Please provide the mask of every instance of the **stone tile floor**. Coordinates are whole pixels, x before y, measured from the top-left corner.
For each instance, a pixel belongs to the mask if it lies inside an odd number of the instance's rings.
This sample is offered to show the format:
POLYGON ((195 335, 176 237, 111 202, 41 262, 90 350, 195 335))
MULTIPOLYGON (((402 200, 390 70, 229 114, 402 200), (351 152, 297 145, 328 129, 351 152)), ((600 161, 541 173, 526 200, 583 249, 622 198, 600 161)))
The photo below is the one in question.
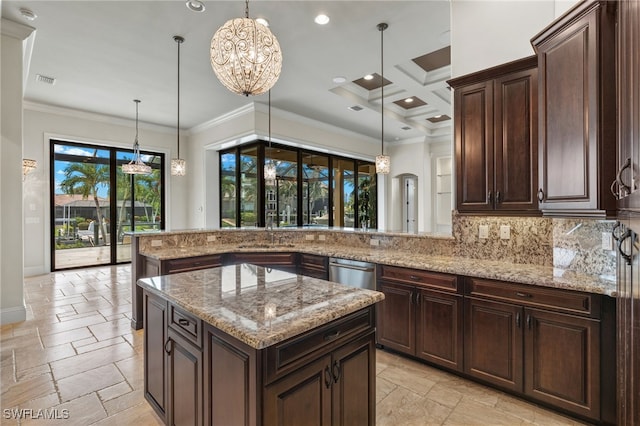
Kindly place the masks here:
MULTIPOLYGON (((143 330, 135 331, 130 328, 130 265, 57 272, 25 279, 25 299, 28 311, 27 321, 0 327, 0 425, 154 425, 163 424, 143 398, 143 330)), ((385 351, 377 351, 377 425, 580 425, 577 421, 494 390, 385 351)))

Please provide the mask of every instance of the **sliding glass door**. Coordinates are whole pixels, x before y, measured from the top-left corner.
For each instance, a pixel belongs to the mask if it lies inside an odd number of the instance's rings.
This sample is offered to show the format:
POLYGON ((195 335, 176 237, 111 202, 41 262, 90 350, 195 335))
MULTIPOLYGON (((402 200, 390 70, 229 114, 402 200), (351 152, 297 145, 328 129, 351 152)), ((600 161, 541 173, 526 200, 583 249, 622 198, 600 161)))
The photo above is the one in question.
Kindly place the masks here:
POLYGON ((132 156, 132 151, 99 146, 51 140, 51 223, 52 237, 51 254, 53 270, 129 262, 131 258, 130 238, 126 233, 133 230, 139 231, 164 228, 162 220, 164 215, 163 178, 162 174, 164 158, 162 154, 143 153, 143 160, 153 168, 150 175, 127 175, 122 173, 120 165, 129 162, 132 156))

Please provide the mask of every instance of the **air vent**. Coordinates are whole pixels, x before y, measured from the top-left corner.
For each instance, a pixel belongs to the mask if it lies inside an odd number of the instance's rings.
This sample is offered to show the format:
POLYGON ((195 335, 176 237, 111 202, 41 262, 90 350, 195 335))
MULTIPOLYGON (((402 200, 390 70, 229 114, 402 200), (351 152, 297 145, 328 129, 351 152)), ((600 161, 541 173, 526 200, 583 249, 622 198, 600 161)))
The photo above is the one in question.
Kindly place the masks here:
POLYGON ((403 130, 411 130, 412 128, 408 126, 405 126, 400 128, 403 130))
POLYGON ((56 78, 46 76, 38 74, 36 76, 36 81, 42 82, 47 84, 54 85, 56 81, 56 78))
POLYGON ((362 107, 358 105, 353 105, 355 106, 351 106, 347 108, 350 109, 350 110, 358 112, 363 110, 363 107, 362 107))

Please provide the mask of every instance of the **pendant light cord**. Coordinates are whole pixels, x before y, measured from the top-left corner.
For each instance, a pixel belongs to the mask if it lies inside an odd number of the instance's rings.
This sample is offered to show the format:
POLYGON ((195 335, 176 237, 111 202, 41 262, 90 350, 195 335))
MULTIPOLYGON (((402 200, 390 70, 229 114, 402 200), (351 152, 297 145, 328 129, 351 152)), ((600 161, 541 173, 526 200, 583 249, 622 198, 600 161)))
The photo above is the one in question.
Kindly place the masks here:
POLYGON ((134 143, 134 156, 137 160, 140 156, 139 152, 138 133, 138 106, 141 101, 139 100, 134 100, 134 101, 136 105, 136 133, 134 143))
POLYGON ((184 42, 184 38, 179 35, 174 36, 174 40, 178 45, 177 75, 177 123, 176 127, 177 131, 177 158, 180 159, 180 134, 179 136, 180 128, 180 68, 180 45, 184 42))
POLYGON ((383 37, 384 30, 389 26, 385 23, 378 24, 378 28, 381 34, 381 154, 384 155, 384 87, 385 83, 384 74, 384 35, 383 37))
POLYGON ((245 17, 248 18, 249 18, 249 1, 247 0, 245 0, 245 17))
POLYGON ((268 128, 269 148, 269 159, 271 163, 273 160, 271 157, 271 152, 272 154, 271 147, 271 90, 269 90, 268 93, 268 128))

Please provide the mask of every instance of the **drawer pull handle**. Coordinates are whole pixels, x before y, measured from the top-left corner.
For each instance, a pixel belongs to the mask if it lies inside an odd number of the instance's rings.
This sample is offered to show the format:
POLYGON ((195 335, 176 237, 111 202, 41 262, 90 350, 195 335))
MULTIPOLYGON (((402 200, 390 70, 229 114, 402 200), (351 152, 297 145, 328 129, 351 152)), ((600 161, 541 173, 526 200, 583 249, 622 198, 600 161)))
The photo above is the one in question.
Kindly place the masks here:
POLYGON ((531 298, 532 296, 531 294, 520 292, 516 292, 516 296, 523 298, 531 298))
POLYGON ((516 315, 516 324, 517 328, 520 328, 521 324, 521 317, 519 312, 517 312, 516 315))
POLYGON ((410 274, 410 279, 414 281, 420 281, 420 277, 419 276, 411 275, 410 274))
POLYGON ((335 330, 335 331, 328 333, 324 335, 324 340, 327 341, 335 340, 340 335, 340 331, 339 330, 335 330))
POLYGON ((179 325, 186 326, 190 325, 190 321, 186 319, 182 318, 179 318, 178 321, 179 325))
POLYGON ((497 191, 496 194, 496 204, 502 203, 501 202, 501 195, 500 191, 497 191))
POLYGON ((331 386, 332 382, 332 376, 330 371, 329 366, 326 366, 324 370, 325 382, 326 387, 328 390, 331 386))
POLYGON ((420 293, 417 292, 416 295, 416 305, 420 305, 420 293))
POLYGON ((527 326, 530 331, 531 329, 532 323, 531 316, 532 315, 527 315, 527 326))
MULTIPOLYGON (((618 251, 621 256, 626 262, 627 265, 630 266, 632 262, 632 254, 633 247, 631 247, 631 253, 626 253, 622 246, 627 239, 632 237, 632 232, 630 229, 626 229, 624 233, 620 237, 618 241, 618 251)), ((634 235, 632 241, 636 240, 634 235)))
POLYGON ((167 339, 167 340, 164 346, 164 349, 167 354, 170 355, 171 351, 171 347, 172 339, 167 339))

